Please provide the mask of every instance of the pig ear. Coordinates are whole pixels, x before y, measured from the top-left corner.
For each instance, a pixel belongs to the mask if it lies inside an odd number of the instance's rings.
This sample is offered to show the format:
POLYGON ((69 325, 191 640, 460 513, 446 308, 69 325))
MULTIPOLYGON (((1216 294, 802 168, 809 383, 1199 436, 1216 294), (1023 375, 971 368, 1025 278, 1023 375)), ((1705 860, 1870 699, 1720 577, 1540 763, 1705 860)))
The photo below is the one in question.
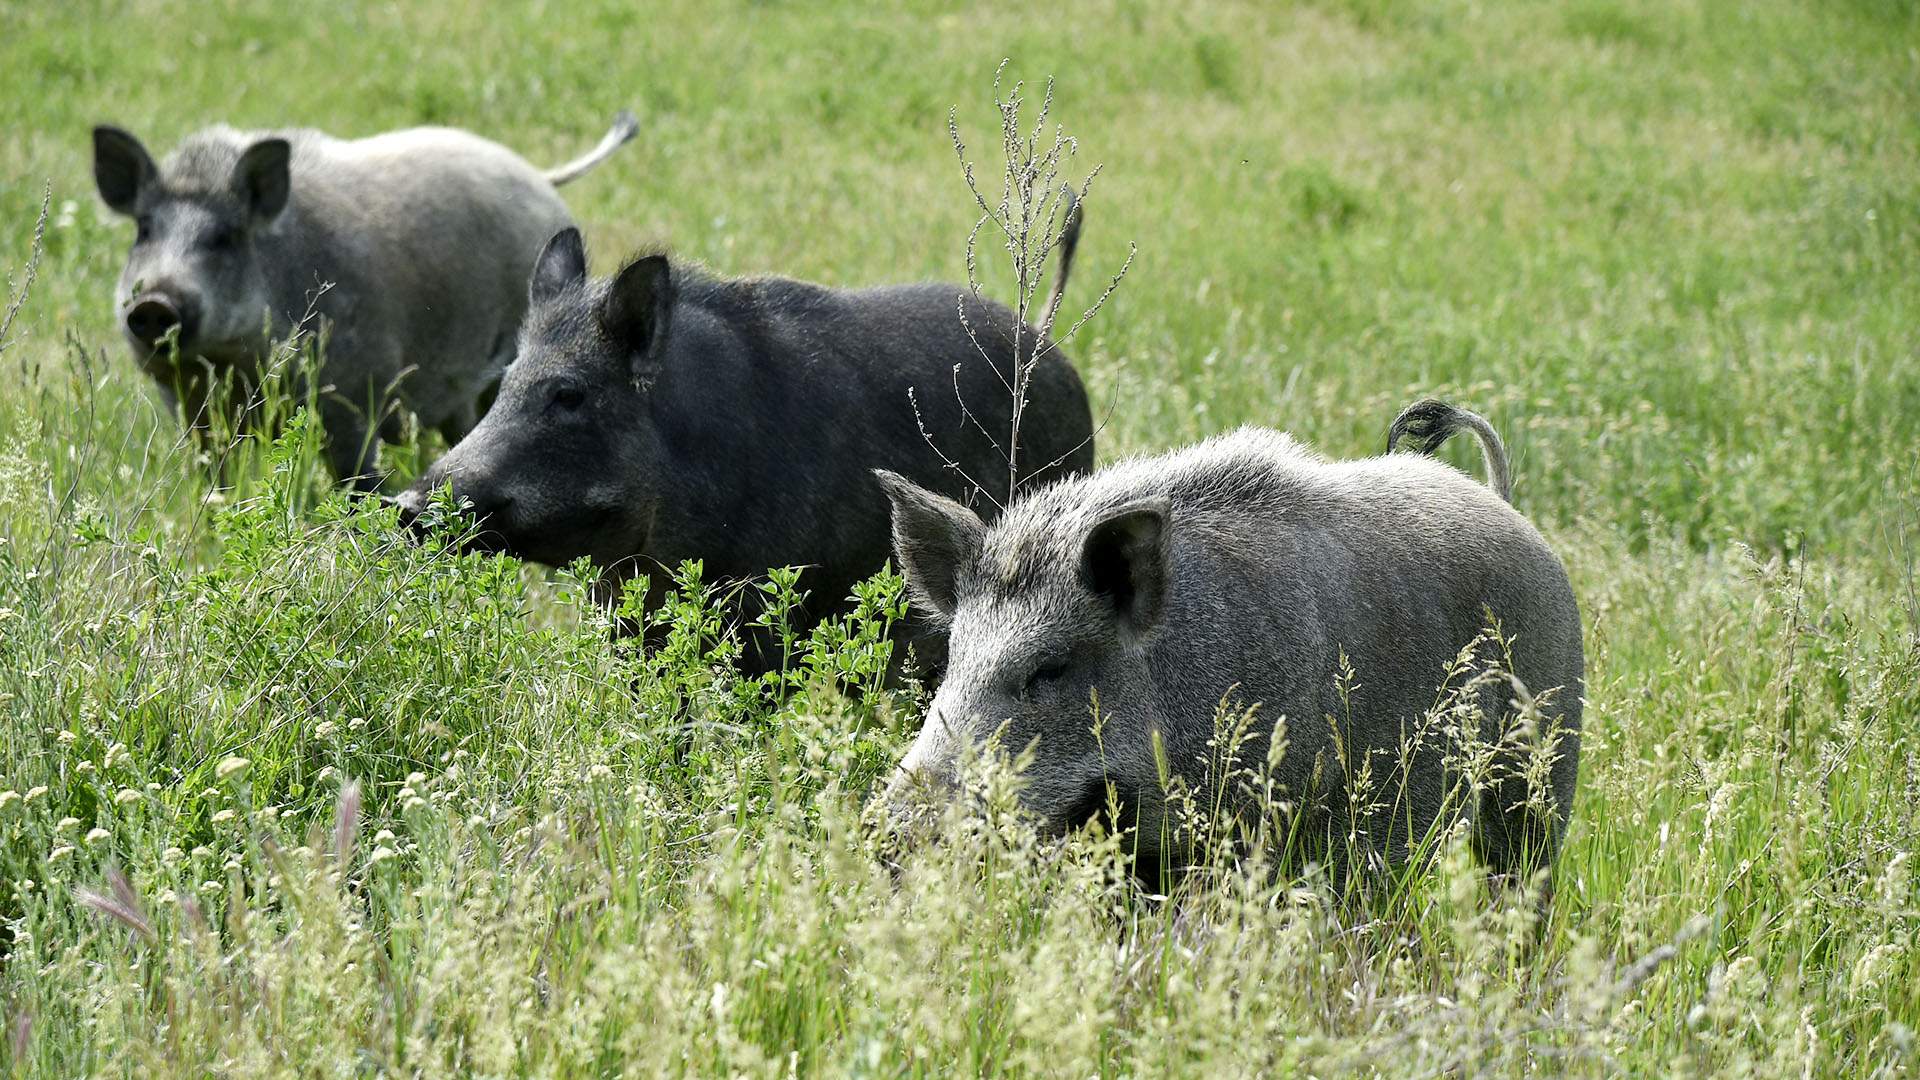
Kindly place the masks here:
POLYGON ((939 616, 952 616, 958 597, 957 581, 962 570, 978 556, 984 543, 985 526, 975 512, 948 498, 926 490, 892 472, 876 468, 873 473, 890 500, 894 552, 914 598, 939 616))
POLYGON ((134 135, 118 127, 102 125, 93 128, 94 172, 97 188, 106 205, 117 213, 128 215, 134 213, 140 191, 157 176, 157 170, 148 152, 134 135))
POLYGON ((1080 569, 1081 582, 1087 589, 1112 606, 1123 625, 1138 635, 1158 624, 1164 608, 1169 573, 1166 540, 1169 504, 1163 497, 1128 504, 1105 517, 1090 529, 1083 547, 1080 569))
POLYGON ((654 254, 640 258, 623 268, 611 283, 601 311, 601 321, 604 329, 627 344, 637 359, 645 359, 653 354, 656 344, 664 338, 671 305, 671 279, 669 261, 665 255, 654 254))
POLYGON ((255 221, 263 223, 273 220, 285 207, 290 194, 290 144, 280 137, 258 140, 242 154, 234 170, 233 181, 234 188, 246 202, 255 221))
POLYGON ((537 257, 532 273, 529 288, 530 301, 537 304, 550 300, 566 289, 584 281, 588 269, 582 235, 576 227, 567 227, 549 239, 537 257))

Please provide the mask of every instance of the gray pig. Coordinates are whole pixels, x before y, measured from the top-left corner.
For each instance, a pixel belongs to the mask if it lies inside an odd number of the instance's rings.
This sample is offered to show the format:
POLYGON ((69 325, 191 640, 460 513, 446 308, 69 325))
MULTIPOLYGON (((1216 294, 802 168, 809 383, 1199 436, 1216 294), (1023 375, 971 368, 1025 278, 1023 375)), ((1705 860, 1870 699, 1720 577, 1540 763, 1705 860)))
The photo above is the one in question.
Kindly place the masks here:
MULTIPOLYGON (((780 566, 804 566, 802 627, 840 609, 854 584, 882 568, 890 552, 887 508, 871 469, 885 466, 957 499, 973 491, 968 476, 1005 501, 1014 349, 1032 359, 1038 335, 1006 308, 957 286, 929 284, 845 290, 778 278, 717 280, 659 254, 638 258, 610 279, 589 279, 580 234, 570 229, 555 236, 536 262, 519 350, 485 419, 399 499, 404 517, 418 514, 432 491, 448 483, 477 517, 477 543, 555 566, 585 556, 599 567, 608 594, 633 575, 648 574, 654 602, 681 560, 701 559, 708 580, 743 579, 780 566)), ((1041 482, 1090 470, 1094 454, 1091 416, 1082 381, 1061 351, 1049 343, 1039 355, 1025 404, 1019 453, 1023 482, 1041 482)), ((1066 281, 1080 214, 1071 212, 1049 309, 1055 311, 1066 281)), ((762 671, 780 661, 765 635, 749 636, 745 668, 762 671)), ((938 667, 940 642, 920 642, 921 662, 938 667)))
POLYGON ((473 427, 484 396, 512 357, 528 271, 545 240, 572 221, 555 188, 587 172, 635 134, 636 120, 624 111, 594 151, 545 174, 500 145, 459 130, 419 127, 346 142, 312 130, 243 132, 219 125, 191 135, 159 166, 135 136, 109 125, 93 129, 95 180, 106 206, 137 221, 137 236, 121 277, 115 306, 135 358, 198 430, 207 427, 211 373, 233 373, 241 396, 257 384, 269 344, 305 327, 325 334, 323 368, 313 376, 333 473, 360 488, 375 487, 376 437, 395 439, 401 429, 388 394, 455 443, 473 427))
MULTIPOLYGON (((1534 528, 1506 503, 1506 454, 1492 428, 1476 415, 1428 400, 1396 419, 1387 446, 1410 434, 1428 451, 1461 427, 1478 435, 1496 487, 1493 491, 1435 459, 1408 453, 1331 463, 1282 433, 1251 427, 1161 456, 1140 458, 1027 494, 990 528, 969 510, 891 473, 880 476, 892 501, 895 548, 915 599, 950 626, 950 663, 924 726, 879 804, 900 827, 955 786, 958 764, 993 737, 1010 754, 1037 742, 1022 800, 1047 829, 1068 830, 1104 811, 1112 784, 1123 827, 1136 827, 1136 866, 1151 878, 1189 855, 1168 813, 1153 742, 1158 735, 1169 770, 1205 796, 1219 779, 1207 766, 1221 702, 1260 706, 1254 737, 1241 760, 1265 769, 1265 732, 1285 717, 1285 750, 1272 774, 1274 799, 1293 800, 1300 840, 1344 876, 1346 837, 1384 864, 1401 865, 1431 828, 1468 816, 1477 853, 1495 873, 1508 877, 1550 867, 1575 795, 1584 668, 1580 620, 1565 571, 1534 528), (1490 675, 1464 692, 1480 706, 1482 746, 1499 746, 1477 799, 1453 791, 1463 740, 1435 727, 1413 741, 1461 650, 1504 667, 1524 688, 1490 675), (1529 696, 1550 767, 1531 791, 1524 776, 1536 739, 1510 735, 1516 696, 1529 696), (1481 635, 1492 619, 1511 646, 1511 658, 1481 635), (1348 778, 1371 766, 1371 791, 1356 793, 1348 778), (1095 693, 1104 723, 1096 738, 1089 706, 1095 693)), ((1227 797, 1245 812, 1254 801, 1244 789, 1227 797)))

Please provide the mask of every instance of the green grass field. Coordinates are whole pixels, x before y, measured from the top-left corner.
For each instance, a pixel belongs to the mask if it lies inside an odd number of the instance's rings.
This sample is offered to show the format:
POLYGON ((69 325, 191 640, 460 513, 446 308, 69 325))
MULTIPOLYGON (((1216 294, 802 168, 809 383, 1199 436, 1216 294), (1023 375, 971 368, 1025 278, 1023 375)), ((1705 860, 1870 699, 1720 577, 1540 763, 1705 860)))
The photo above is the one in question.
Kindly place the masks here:
MULTIPOLYGON (((0 263, 22 280, 45 183, 53 194, 37 276, 0 361, 0 1066, 19 1076, 481 1075, 1914 1075, 1920 1053, 1920 10, 1911 1, 1181 4, 992 5, 507 5, 0 0, 0 263), (723 274, 778 273, 845 285, 962 276, 974 211, 946 133, 947 109, 990 163, 993 70, 1005 57, 1010 78, 1057 79, 1054 109, 1096 180, 1072 299, 1088 303, 1137 243, 1123 286, 1069 348, 1105 410, 1101 460, 1178 445, 1248 421, 1287 429, 1334 455, 1375 453, 1398 406, 1437 393, 1488 414, 1514 449, 1517 500, 1568 562, 1587 624, 1590 680, 1582 784, 1551 915, 1534 946, 1523 906, 1493 904, 1461 846, 1367 902, 1333 901, 1308 881, 1222 865, 1163 901, 1122 878, 1112 837, 1038 841, 1011 812, 1004 775, 942 846, 890 877, 859 814, 917 725, 911 696, 844 691, 873 670, 871 622, 818 633, 792 678, 763 684, 727 674, 712 612, 687 599, 670 648, 645 658, 614 651, 577 578, 396 543, 385 518, 331 495, 299 426, 277 447, 246 446, 239 488, 216 497, 114 332, 110 295, 133 230, 93 196, 87 128, 111 119, 163 148, 203 124, 315 126, 345 136, 428 122, 468 127, 551 164, 590 144, 620 106, 642 116, 641 140, 564 194, 601 260, 658 242, 723 274), (133 892, 84 902, 118 867, 133 892)), ((438 447, 392 455, 409 472, 438 447)))

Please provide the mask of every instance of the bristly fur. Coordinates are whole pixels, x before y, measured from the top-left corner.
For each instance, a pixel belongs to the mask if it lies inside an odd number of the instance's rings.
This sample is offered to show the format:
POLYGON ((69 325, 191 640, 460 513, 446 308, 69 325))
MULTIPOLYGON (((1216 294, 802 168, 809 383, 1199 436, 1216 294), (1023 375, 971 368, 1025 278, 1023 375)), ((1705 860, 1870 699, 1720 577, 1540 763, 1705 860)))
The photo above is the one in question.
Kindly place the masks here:
POLYGON ((640 249, 622 261, 616 273, 610 277, 583 277, 573 282, 549 299, 533 303, 528 309, 524 322, 524 333, 535 338, 577 335, 596 325, 614 281, 619 275, 647 258, 664 257, 669 259, 670 286, 676 298, 688 295, 700 295, 713 280, 701 267, 672 255, 665 246, 640 249))
MULTIPOLYGON (((161 395, 196 425, 204 425, 210 390, 196 360, 252 379, 271 343, 326 325, 324 367, 308 374, 326 388, 317 405, 335 475, 364 489, 379 485, 377 442, 402 437, 401 407, 454 444, 474 426, 515 346, 515 333, 527 303, 528 266, 539 245, 572 222, 545 175, 503 146, 456 129, 426 126, 346 141, 305 129, 245 131, 218 124, 186 137, 160 165, 132 134, 106 125, 95 129, 95 176, 107 205, 141 223, 113 300, 123 321, 138 307, 168 313, 180 362, 158 348, 153 334, 127 323, 129 349, 160 385, 161 395)), ((633 126, 622 121, 594 152, 564 167, 572 177, 613 151, 633 126)))
POLYGON ((159 165, 159 178, 166 191, 176 196, 235 199, 232 185, 234 168, 247 148, 262 139, 283 138, 301 152, 325 139, 320 132, 304 129, 242 131, 226 125, 215 125, 187 136, 159 165))
MULTIPOLYGON (((775 277, 726 279, 669 257, 664 282, 652 281, 652 320, 609 310, 624 273, 539 292, 522 329, 519 352, 486 419, 401 498, 402 511, 414 512, 448 480, 487 523, 486 536, 519 556, 560 566, 585 556, 604 569, 603 589, 658 568, 698 557, 709 580, 740 580, 779 566, 805 566, 808 599, 792 616, 800 626, 844 607, 856 584, 884 566, 891 549, 890 506, 871 470, 881 467, 952 499, 1003 505, 1007 489, 976 489, 1007 475, 1006 446, 994 436, 1012 427, 1006 372, 1032 361, 1021 438, 1025 485, 1092 469, 1093 420, 1083 385, 1063 351, 1048 344, 1012 310, 960 286, 934 283, 846 289, 775 277)), ((746 665, 764 670, 782 658, 772 636, 756 632, 746 665)), ((938 644, 915 650, 936 669, 938 644)))
MULTIPOLYGON (((1016 594, 1055 572, 1058 567, 1076 565, 1081 541, 1090 527, 1121 507, 1149 496, 1170 496, 1182 505, 1199 508, 1271 505, 1289 486, 1286 462, 1323 463, 1324 459, 1285 433, 1248 426, 1171 453, 1127 459, 1087 476, 1069 478, 1028 490, 1008 511, 1001 526, 991 531, 969 584, 999 593, 1016 594)), ((1208 512, 1201 508, 1191 526, 1204 527, 1208 512)))
MULTIPOLYGON (((1406 760, 1380 804, 1395 809, 1354 821, 1389 862, 1410 857, 1417 837, 1455 813, 1473 822, 1475 847, 1496 873, 1525 872, 1550 864, 1574 796, 1583 664, 1578 610, 1563 568, 1537 531, 1487 486, 1436 459, 1407 453, 1331 462, 1279 431, 1244 428, 1171 453, 1137 459, 1029 491, 984 530, 961 509, 891 484, 902 569, 919 597, 948 593, 949 668, 899 775, 925 771, 950 788, 965 748, 1003 729, 1006 747, 1037 745, 1022 802, 1051 828, 1067 828, 1112 785, 1125 794, 1121 818, 1142 821, 1138 852, 1150 862, 1160 847, 1162 761, 1186 778, 1190 790, 1210 790, 1213 719, 1227 698, 1295 722, 1276 779, 1313 816, 1308 830, 1331 839, 1353 807, 1327 793, 1335 751, 1361 775, 1406 760), (1465 650, 1475 655, 1490 618, 1523 649, 1487 659, 1512 679, 1476 685, 1472 702, 1490 739, 1523 720, 1545 736, 1503 749, 1496 777, 1470 807, 1449 802, 1445 738, 1404 738, 1433 709, 1436 689, 1465 650), (1547 722, 1518 717, 1511 681, 1556 704, 1547 722), (1538 777, 1524 758, 1537 746, 1552 757, 1538 777), (1099 700, 1100 734, 1089 731, 1089 703, 1099 700), (1313 721, 1339 717, 1337 748, 1330 727, 1313 721)), ((1464 413, 1429 411, 1434 426, 1473 426, 1464 413)))

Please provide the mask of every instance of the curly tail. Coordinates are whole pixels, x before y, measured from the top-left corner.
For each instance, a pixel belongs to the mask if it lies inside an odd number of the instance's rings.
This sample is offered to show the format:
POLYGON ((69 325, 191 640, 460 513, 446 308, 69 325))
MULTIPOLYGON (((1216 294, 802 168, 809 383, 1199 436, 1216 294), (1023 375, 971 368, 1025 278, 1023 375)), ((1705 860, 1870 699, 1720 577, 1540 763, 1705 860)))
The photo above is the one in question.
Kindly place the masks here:
POLYGON ((556 187, 562 186, 580 177, 602 162, 616 150, 636 136, 639 129, 638 120, 631 111, 621 110, 616 116, 611 127, 598 144, 585 155, 549 170, 544 174, 549 183, 556 187))
POLYGON ((1411 439, 1413 452, 1431 455, 1455 432, 1464 429, 1471 431, 1479 440, 1489 477, 1489 485, 1505 501, 1511 503, 1511 482, 1508 456, 1504 443, 1489 422, 1478 414, 1430 397, 1407 407, 1392 421, 1387 438, 1386 451, 1392 453, 1402 438, 1411 439))
POLYGON ((1050 338, 1057 313, 1062 301, 1079 237, 1082 216, 1079 200, 1071 185, 1063 185, 1062 190, 1067 203, 1059 242, 1060 253, 1060 266, 1054 281, 1039 329, 1046 337, 1050 338))

